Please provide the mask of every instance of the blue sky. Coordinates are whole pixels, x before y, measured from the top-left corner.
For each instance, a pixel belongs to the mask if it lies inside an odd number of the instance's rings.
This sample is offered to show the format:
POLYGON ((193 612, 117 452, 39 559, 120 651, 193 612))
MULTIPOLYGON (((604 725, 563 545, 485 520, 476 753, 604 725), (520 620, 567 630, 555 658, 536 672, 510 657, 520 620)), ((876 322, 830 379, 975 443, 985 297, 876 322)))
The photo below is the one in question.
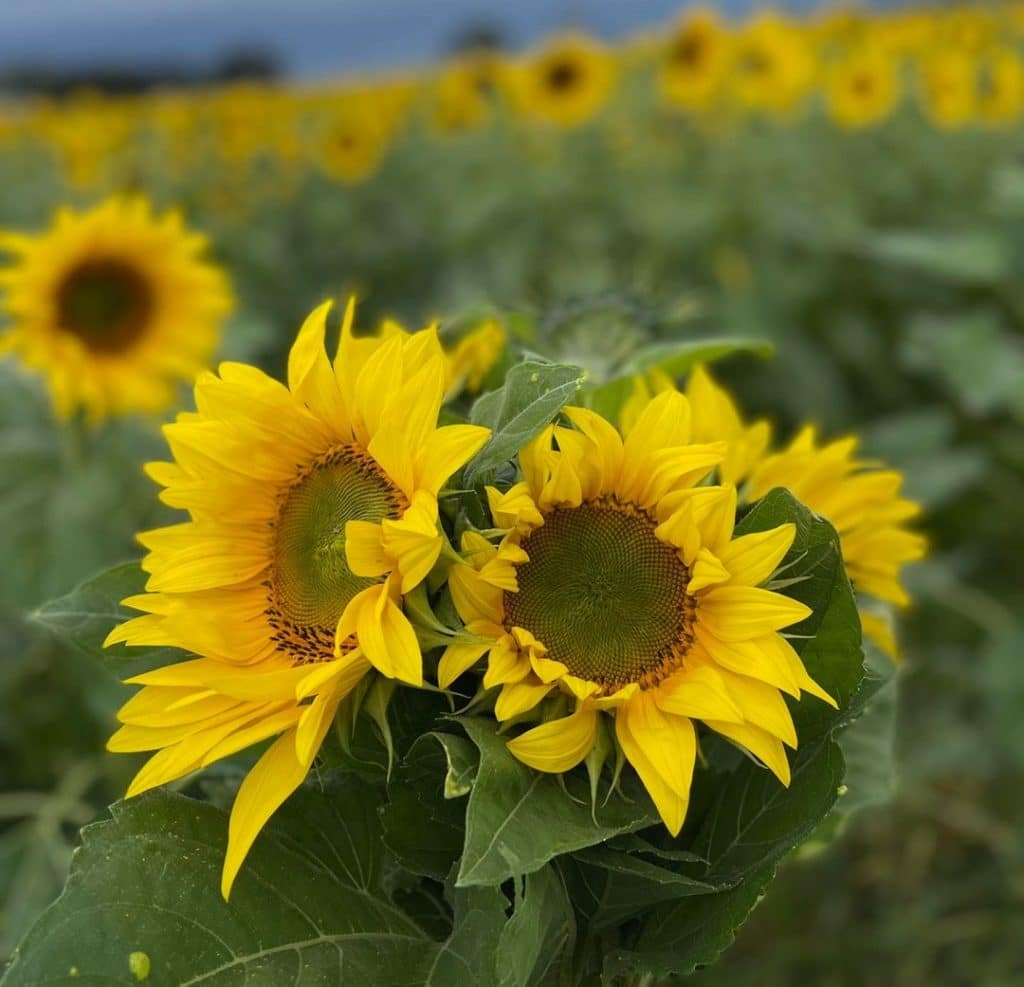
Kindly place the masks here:
MULTIPOLYGON (((155 62, 204 66, 231 47, 254 46, 276 51, 288 69, 304 77, 430 60, 444 52, 454 37, 468 25, 487 23, 499 28, 513 46, 524 46, 560 27, 571 24, 585 27, 604 37, 618 37, 636 27, 656 24, 670 18, 681 6, 677 0, 401 0, 115 0, 0 0, 0 67, 35 62, 76 68, 101 63, 137 66, 155 62)), ((746 10, 752 0, 728 0, 732 9, 746 10)))

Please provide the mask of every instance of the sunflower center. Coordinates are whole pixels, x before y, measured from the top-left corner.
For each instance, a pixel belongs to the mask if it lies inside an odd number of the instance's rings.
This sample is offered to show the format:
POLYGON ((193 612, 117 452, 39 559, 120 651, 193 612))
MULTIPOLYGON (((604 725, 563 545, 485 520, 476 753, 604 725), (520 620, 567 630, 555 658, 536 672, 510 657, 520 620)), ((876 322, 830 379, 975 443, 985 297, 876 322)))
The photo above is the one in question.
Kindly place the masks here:
POLYGON ((649 684, 678 666, 689 645, 694 602, 687 592, 689 572, 675 549, 655 536, 656 522, 644 510, 609 499, 552 511, 521 543, 530 560, 517 569, 519 592, 504 594, 507 625, 525 628, 548 648, 548 657, 564 663, 572 674, 612 690, 630 682, 649 684))
POLYGON ((94 259, 76 266, 64 279, 57 291, 58 316, 61 327, 79 338, 91 350, 104 353, 117 353, 134 343, 145 330, 153 308, 152 290, 144 276, 130 264, 116 259, 94 259))
POLYGON ((369 454, 354 446, 339 446, 318 459, 311 468, 305 469, 283 496, 275 523, 275 542, 269 615, 278 631, 278 641, 299 660, 322 660, 333 646, 335 628, 347 604, 357 593, 380 580, 355 575, 348 567, 345 551, 346 523, 355 520, 378 522, 385 518, 398 518, 406 504, 403 496, 369 454))
POLYGON ((563 92, 572 88, 578 83, 581 75, 580 68, 575 62, 568 60, 559 60, 550 65, 546 74, 547 85, 552 91, 563 92))

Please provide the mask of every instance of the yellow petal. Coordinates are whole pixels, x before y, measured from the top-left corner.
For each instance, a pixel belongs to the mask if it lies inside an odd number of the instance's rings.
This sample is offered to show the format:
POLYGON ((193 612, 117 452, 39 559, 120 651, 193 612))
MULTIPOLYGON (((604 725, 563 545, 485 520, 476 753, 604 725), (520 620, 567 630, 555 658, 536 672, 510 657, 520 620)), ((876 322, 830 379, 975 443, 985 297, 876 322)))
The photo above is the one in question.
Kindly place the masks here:
POLYGON ((705 623, 716 637, 724 641, 737 641, 749 639, 796 624, 811 615, 811 609, 798 601, 764 589, 742 586, 719 586, 709 590, 700 599, 698 607, 698 620, 705 623))
POLYGON ((629 701, 616 709, 616 736, 625 755, 636 771, 655 804, 666 827, 673 836, 678 835, 685 820, 696 754, 696 740, 694 728, 689 719, 661 712, 650 692, 639 692, 629 701))
POLYGON ((668 678, 652 691, 659 708, 669 714, 697 719, 711 718, 737 722, 743 722, 743 714, 731 697, 720 674, 708 664, 684 669, 668 678))
POLYGON ((423 683, 421 651, 411 624, 391 597, 385 584, 362 591, 348 605, 353 608, 359 600, 356 634, 359 645, 370 662, 383 674, 418 687, 423 683))
POLYGON ((345 526, 345 546, 346 562, 349 568, 355 575, 367 578, 376 578, 391 571, 392 563, 385 552, 382 540, 382 527, 380 523, 360 520, 349 520, 345 526))
POLYGON ((467 644, 463 643, 449 645, 443 653, 438 666, 438 684, 442 689, 446 689, 460 676, 477 662, 480 658, 491 646, 489 642, 467 644))
POLYGON ((308 772, 309 764, 301 762, 296 755, 294 730, 290 730, 277 739, 249 772, 239 789, 230 815, 227 851, 222 872, 221 893, 227 901, 236 877, 255 839, 270 817, 299 786, 308 772))
POLYGON ((795 537, 796 527, 791 523, 786 523, 771 530, 744 535, 729 542, 720 550, 719 558, 731 575, 733 585, 758 586, 770 578, 790 548, 795 537))
POLYGON ((730 572, 716 556, 706 547, 701 547, 691 567, 691 576, 687 588, 688 592, 694 593, 702 589, 728 581, 730 577, 730 572))
POLYGON ((444 483, 479 451, 489 439, 491 433, 490 429, 473 425, 452 425, 437 429, 428 436, 418 457, 417 484, 419 488, 436 495, 444 483))
POLYGON ((750 724, 736 724, 723 721, 705 720, 707 726, 726 737, 753 755, 773 772, 782 784, 788 787, 791 780, 791 772, 785 750, 781 742, 770 734, 750 724))
POLYGON ((570 770, 582 761, 593 747, 597 734, 597 711, 584 705, 570 716, 547 722, 527 731, 509 742, 506 747, 518 760, 539 771, 550 773, 560 773, 570 770))
POLYGON ((328 422, 335 423, 341 428, 347 426, 346 415, 337 386, 335 375, 327 356, 324 346, 326 319, 333 302, 325 301, 313 311, 303 324, 289 352, 288 365, 288 383, 290 391, 312 412, 328 422))
POLYGON ((539 703, 554 686, 537 682, 524 681, 503 685, 495 706, 495 715, 498 720, 506 720, 519 715, 531 709, 539 703))

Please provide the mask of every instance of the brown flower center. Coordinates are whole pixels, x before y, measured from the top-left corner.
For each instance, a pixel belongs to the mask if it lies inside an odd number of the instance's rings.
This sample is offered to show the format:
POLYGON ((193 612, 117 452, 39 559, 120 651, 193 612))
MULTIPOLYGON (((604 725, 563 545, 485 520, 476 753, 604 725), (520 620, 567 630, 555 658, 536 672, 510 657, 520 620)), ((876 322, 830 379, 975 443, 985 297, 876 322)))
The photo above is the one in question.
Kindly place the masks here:
POLYGON ((125 350, 135 343, 145 332, 152 316, 154 301, 152 287, 144 275, 132 265, 119 259, 90 259, 76 266, 67 274, 57 289, 57 309, 60 328, 76 336, 92 351, 110 354, 125 350))

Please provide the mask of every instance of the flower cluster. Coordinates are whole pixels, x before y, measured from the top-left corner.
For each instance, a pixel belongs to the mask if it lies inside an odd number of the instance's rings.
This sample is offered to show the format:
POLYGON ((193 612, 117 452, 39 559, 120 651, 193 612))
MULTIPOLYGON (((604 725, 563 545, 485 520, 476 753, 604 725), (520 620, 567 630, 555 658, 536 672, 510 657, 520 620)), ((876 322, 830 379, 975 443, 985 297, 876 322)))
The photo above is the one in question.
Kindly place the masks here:
POLYGON ((250 746, 273 738, 239 788, 232 813, 222 889, 226 898, 259 830, 306 776, 342 704, 357 706, 381 687, 442 689, 500 723, 513 756, 538 772, 563 774, 583 763, 595 779, 608 763, 639 778, 671 835, 684 825, 703 736, 715 733, 753 757, 786 786, 798 733, 785 698, 834 706, 837 699, 811 676, 794 645, 813 610, 786 592, 794 522, 738 534, 738 511, 775 487, 785 487, 835 524, 857 589, 880 599, 907 602, 896 579, 901 565, 923 554, 921 539, 904 528, 915 506, 899 496, 899 475, 853 458, 851 440, 820 445, 811 430, 774 452, 766 423, 744 424, 730 396, 698 365, 681 392, 665 375, 641 379, 614 422, 586 406, 586 389, 521 446, 503 482, 466 487, 462 469, 495 437, 487 426, 459 422, 443 403, 484 367, 464 368, 465 349, 495 354, 492 326, 480 331, 482 342, 445 354, 434 327, 410 333, 391 324, 372 336, 355 333, 353 301, 348 302, 334 360, 325 351, 329 304, 311 313, 291 347, 286 385, 251 366, 228 362, 195 382, 195 408, 164 428, 172 459, 147 466, 166 504, 187 513, 186 521, 143 534, 147 591, 124 602, 142 614, 114 629, 108 643, 180 648, 196 657, 133 677, 141 690, 122 707, 111 750, 154 751, 129 788, 129 796, 178 779, 250 746), (476 500, 476 525, 444 504, 468 497, 476 500))
POLYGON ((137 174, 156 159, 162 169, 202 183, 219 165, 236 181, 239 167, 272 161, 278 170, 269 186, 279 190, 293 186, 297 176, 312 170, 344 183, 362 182, 376 172, 400 136, 421 131, 438 138, 496 127, 574 129, 604 114, 609 136, 662 130, 687 117, 700 122, 708 134, 754 117, 787 125, 819 109, 838 127, 856 130, 879 124, 905 106, 940 128, 1012 128, 1024 109, 1024 62, 1020 53, 1024 18, 1018 4, 992 7, 962 6, 891 11, 831 10, 806 20, 764 12, 741 24, 729 23, 708 9, 689 12, 670 25, 612 47, 580 33, 555 36, 536 51, 518 55, 473 51, 427 71, 341 81, 310 89, 249 85, 129 98, 87 94, 62 101, 0 106, 0 148, 44 147, 53 153, 68 180, 77 186, 106 187, 137 174))

